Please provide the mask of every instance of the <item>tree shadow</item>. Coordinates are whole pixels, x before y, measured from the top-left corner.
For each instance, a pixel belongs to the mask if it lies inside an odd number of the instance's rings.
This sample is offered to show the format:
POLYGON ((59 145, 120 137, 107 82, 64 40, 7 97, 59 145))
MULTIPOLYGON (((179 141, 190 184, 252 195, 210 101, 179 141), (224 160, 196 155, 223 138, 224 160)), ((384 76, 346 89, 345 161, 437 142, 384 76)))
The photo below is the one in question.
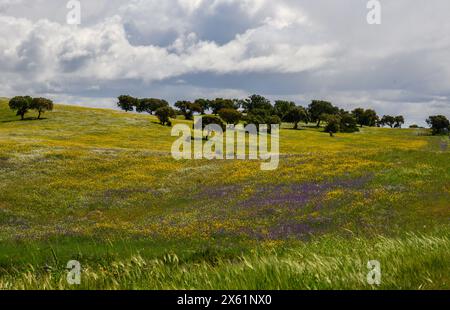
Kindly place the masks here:
POLYGON ((304 131, 308 129, 309 128, 301 127, 297 128, 297 129, 289 127, 285 128, 283 128, 283 130, 296 131, 304 131))
POLYGON ((38 119, 37 117, 27 117, 22 120, 23 119, 19 119, 7 120, 1 121, 1 123, 10 123, 19 122, 36 121, 46 120, 49 118, 42 117, 38 119))
POLYGON ((302 127, 306 128, 319 129, 324 127, 322 126, 317 127, 317 125, 315 124, 313 125, 303 125, 302 127))

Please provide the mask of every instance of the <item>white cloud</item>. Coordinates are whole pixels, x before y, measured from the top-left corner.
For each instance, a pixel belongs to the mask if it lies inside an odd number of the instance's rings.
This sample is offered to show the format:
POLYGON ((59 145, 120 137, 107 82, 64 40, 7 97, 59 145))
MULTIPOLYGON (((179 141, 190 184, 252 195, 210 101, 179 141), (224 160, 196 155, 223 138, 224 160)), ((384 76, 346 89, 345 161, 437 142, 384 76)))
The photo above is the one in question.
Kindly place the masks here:
POLYGON ((370 26, 365 22, 366 4, 356 0, 349 0, 346 5, 333 1, 206 0, 112 0, 82 1, 82 24, 79 28, 65 24, 66 8, 63 0, 40 0, 33 3, 9 0, 0 0, 0 95, 12 96, 17 93, 43 93, 66 98, 96 96, 112 97, 137 85, 164 95, 168 88, 179 96, 190 97, 200 93, 243 94, 260 90, 270 97, 281 96, 305 99, 322 96, 346 106, 350 103, 372 105, 383 112, 398 109, 400 113, 416 118, 420 110, 449 113, 450 81, 450 59, 447 54, 450 47, 450 22, 447 17, 450 3, 443 0, 427 1, 419 0, 413 5, 404 0, 383 3, 383 23, 379 26, 370 26), (242 81, 233 87, 208 84, 218 76, 242 81), (195 75, 210 75, 212 79, 196 80, 195 75), (247 78, 256 79, 252 84, 247 78))
MULTIPOLYGON (((280 21, 276 23, 270 22, 237 35, 235 39, 223 45, 199 39, 194 32, 182 34, 168 48, 154 45, 145 45, 137 46, 130 44, 123 26, 123 18, 117 15, 89 27, 75 27, 45 20, 39 20, 35 22, 15 17, 0 17, 0 25, 5 38, 0 43, 9 65, 15 64, 21 74, 31 75, 38 81, 56 79, 67 76, 71 79, 98 79, 107 80, 125 78, 142 79, 149 82, 178 76, 185 73, 200 72, 228 73, 253 71, 298 72, 316 67, 325 63, 332 48, 330 44, 311 44, 291 39, 279 33, 280 21)), ((189 10, 197 9, 202 1, 193 1, 189 2, 189 10)), ((287 23, 292 22, 292 16, 288 15, 287 23)), ((143 1, 134 1, 132 7, 143 1)), ((281 18, 277 12, 277 21, 281 18)))

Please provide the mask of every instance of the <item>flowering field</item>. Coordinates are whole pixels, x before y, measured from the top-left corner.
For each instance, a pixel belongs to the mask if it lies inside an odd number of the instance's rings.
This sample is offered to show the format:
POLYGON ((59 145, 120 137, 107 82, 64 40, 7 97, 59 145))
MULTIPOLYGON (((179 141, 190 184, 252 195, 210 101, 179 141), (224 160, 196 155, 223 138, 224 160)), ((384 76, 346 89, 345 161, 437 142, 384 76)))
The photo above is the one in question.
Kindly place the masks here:
POLYGON ((59 106, 43 120, 21 121, 1 101, 0 106, 0 288, 71 288, 65 283, 64 268, 69 259, 79 260, 85 272, 81 288, 229 288, 292 288, 373 288, 365 282, 367 260, 380 260, 386 271, 386 280, 379 288, 450 288, 450 242, 449 238, 450 200, 450 150, 448 138, 432 137, 424 129, 400 129, 363 128, 360 133, 335 135, 334 139, 314 127, 301 130, 282 129, 280 136, 280 165, 276 171, 261 171, 258 161, 187 160, 175 162, 170 153, 173 140, 170 128, 160 126, 153 117, 106 110, 59 106))

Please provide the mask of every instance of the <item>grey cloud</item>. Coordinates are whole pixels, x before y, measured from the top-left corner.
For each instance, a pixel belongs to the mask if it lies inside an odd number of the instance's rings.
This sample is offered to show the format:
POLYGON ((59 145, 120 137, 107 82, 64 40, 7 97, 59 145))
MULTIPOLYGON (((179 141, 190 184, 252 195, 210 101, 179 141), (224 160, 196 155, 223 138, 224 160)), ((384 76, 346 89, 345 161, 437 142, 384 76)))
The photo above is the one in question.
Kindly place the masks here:
POLYGON ((375 107, 381 113, 400 113, 421 124, 428 113, 450 114, 450 21, 447 16, 450 9, 450 4, 447 0, 382 1, 382 25, 372 27, 366 23, 366 0, 335 1, 331 0, 302 1, 294 0, 271 1, 267 0, 165 0, 108 0, 82 1, 82 25, 74 28, 65 24, 66 2, 58 0, 18 1, 0 0, 0 95, 10 96, 24 92, 43 93, 66 100, 79 98, 86 105, 92 97, 95 104, 113 105, 114 97, 123 92, 132 93, 138 96, 160 96, 171 100, 201 96, 242 96, 253 93, 261 93, 273 99, 280 97, 290 98, 304 104, 313 98, 326 98, 344 107, 350 108, 360 105, 375 107))

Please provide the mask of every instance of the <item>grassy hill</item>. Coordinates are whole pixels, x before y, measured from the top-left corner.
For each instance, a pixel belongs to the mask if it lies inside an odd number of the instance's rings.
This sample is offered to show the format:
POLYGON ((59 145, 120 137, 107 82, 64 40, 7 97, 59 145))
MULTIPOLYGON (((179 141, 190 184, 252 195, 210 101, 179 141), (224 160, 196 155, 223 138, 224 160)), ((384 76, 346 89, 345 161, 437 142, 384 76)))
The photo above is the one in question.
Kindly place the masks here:
POLYGON ((261 171, 256 161, 222 161, 194 160, 176 161, 169 155, 173 141, 170 128, 160 126, 153 116, 58 105, 41 120, 20 120, 9 110, 5 101, 0 101, 0 288, 70 288, 65 281, 65 264, 72 259, 80 260, 84 270, 81 288, 185 288, 212 289, 219 288, 250 289, 373 288, 366 283, 367 261, 377 259, 383 264, 383 282, 379 288, 450 288, 449 267, 450 164, 447 138, 425 136, 421 130, 365 128, 358 134, 339 134, 334 138, 314 128, 296 131, 285 128, 280 133, 280 167, 274 171, 261 171))

